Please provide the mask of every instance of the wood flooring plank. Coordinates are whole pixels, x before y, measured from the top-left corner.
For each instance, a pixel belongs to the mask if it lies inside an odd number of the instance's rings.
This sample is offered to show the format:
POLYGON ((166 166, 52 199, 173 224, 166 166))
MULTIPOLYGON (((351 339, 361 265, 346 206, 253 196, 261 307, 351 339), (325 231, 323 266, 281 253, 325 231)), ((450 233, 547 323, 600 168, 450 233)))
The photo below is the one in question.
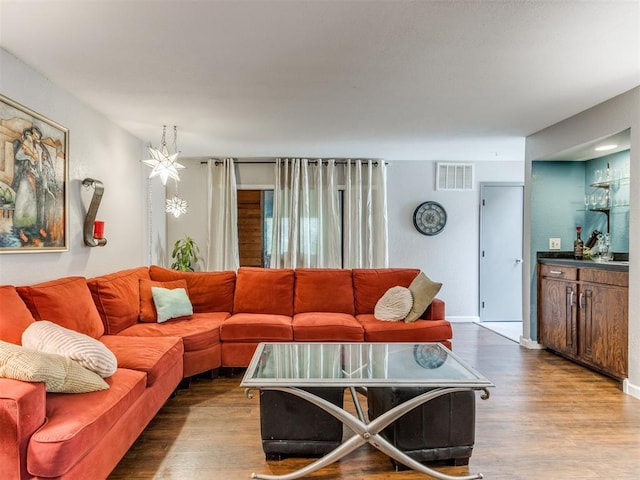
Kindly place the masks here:
MULTIPOLYGON (((438 471, 452 475, 482 472, 487 480, 512 480, 549 479, 555 480, 594 479, 637 480, 640 476, 640 401, 622 393, 620 383, 543 350, 529 350, 476 324, 454 324, 453 350, 496 385, 487 401, 477 399, 476 443, 468 467, 437 466, 438 471)), ((309 464, 310 459, 287 459, 279 462, 265 460, 260 441, 258 397, 247 399, 239 385, 242 375, 238 374, 230 378, 194 379, 188 390, 182 390, 163 407, 110 476, 109 480, 158 479, 235 480, 249 478, 252 472, 282 474, 309 464)), ((368 446, 364 446, 339 462, 307 477, 318 480, 356 479, 389 480, 427 479, 424 475, 411 471, 396 472, 385 455, 368 446)))

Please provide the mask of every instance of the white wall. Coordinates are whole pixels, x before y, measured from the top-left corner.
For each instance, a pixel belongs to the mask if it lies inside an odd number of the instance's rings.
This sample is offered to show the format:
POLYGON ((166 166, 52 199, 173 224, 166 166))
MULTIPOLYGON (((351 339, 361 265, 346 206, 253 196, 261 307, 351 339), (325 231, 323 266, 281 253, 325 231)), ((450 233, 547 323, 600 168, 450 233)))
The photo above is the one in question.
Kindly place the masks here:
MULTIPOLYGON (((531 220, 531 162, 588 142, 609 136, 629 128, 631 132, 630 162, 631 172, 629 226, 629 367, 629 378, 624 384, 625 391, 640 398, 640 257, 635 249, 640 235, 640 189, 638 185, 640 177, 640 86, 632 90, 558 123, 526 138, 525 174, 526 178, 525 193, 525 285, 523 293, 524 304, 529 305, 531 298, 531 289, 536 285, 533 281, 535 266, 531 260, 530 230, 531 220)), ((531 318, 529 310, 525 309, 524 337, 531 339, 530 330, 535 318, 531 318)))
MULTIPOLYGON (((489 161, 475 162, 475 190, 468 192, 436 192, 435 187, 435 161, 389 161, 388 178, 389 257, 390 266, 420 268, 434 280, 444 284, 439 297, 446 301, 447 317, 451 320, 477 320, 479 315, 478 305, 479 285, 479 182, 524 182, 523 161, 489 161), (448 222, 442 233, 433 237, 427 237, 415 231, 412 218, 416 206, 426 200, 434 200, 442 203, 448 213, 448 222)), ((167 220, 168 228, 167 243, 171 246, 174 241, 186 235, 192 236, 199 244, 204 252, 206 244, 206 175, 207 167, 200 164, 200 159, 181 159, 187 168, 181 172, 180 196, 189 202, 189 214, 176 219, 170 216, 167 220)), ((273 188, 273 165, 264 165, 238 165, 237 181, 239 188, 273 188)), ((172 195, 174 188, 173 184, 167 184, 168 195, 172 195)))
POLYGON ((68 226, 69 252, 53 253, 0 253, 0 284, 24 285, 70 275, 94 276, 146 263, 146 195, 145 185, 140 161, 143 154, 142 142, 84 104, 67 91, 61 89, 35 70, 4 50, 0 48, 0 90, 2 94, 69 129, 68 226), (103 181, 105 190, 97 216, 106 223, 107 246, 92 248, 84 246, 82 232, 85 212, 91 197, 80 185, 86 176, 103 181))
POLYGON ((389 250, 390 266, 419 267, 432 279, 443 283, 443 287, 438 296, 446 302, 447 318, 453 321, 459 320, 474 321, 479 320, 479 228, 480 216, 479 201, 480 195, 479 182, 524 182, 523 162, 517 161, 489 161, 475 162, 475 189, 468 192, 450 192, 436 191, 435 186, 436 161, 395 161, 390 164, 388 174, 389 250), (412 218, 415 208, 421 203, 428 200, 438 201, 447 211, 447 223, 441 234, 431 237, 425 236, 415 231, 412 218))

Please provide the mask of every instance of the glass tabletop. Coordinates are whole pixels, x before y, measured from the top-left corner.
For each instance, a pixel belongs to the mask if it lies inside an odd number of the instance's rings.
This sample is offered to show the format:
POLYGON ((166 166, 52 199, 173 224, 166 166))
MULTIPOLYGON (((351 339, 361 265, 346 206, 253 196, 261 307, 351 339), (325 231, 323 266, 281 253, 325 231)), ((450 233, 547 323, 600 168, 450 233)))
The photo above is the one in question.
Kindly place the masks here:
POLYGON ((261 343, 256 350, 240 386, 257 388, 280 386, 303 387, 321 386, 354 387, 393 386, 398 387, 452 387, 491 388, 493 384, 440 343, 308 343, 290 342, 286 343, 261 343))

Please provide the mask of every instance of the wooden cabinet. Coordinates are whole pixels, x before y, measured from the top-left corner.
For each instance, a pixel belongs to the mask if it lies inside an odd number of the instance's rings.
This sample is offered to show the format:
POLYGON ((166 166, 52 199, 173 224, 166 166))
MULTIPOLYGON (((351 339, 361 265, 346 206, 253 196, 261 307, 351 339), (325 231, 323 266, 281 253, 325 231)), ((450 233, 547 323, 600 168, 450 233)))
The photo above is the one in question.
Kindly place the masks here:
POLYGON ((613 271, 596 267, 569 267, 565 265, 539 264, 538 269, 538 341, 546 347, 560 354, 618 379, 627 378, 628 325, 628 273, 623 271, 613 271))

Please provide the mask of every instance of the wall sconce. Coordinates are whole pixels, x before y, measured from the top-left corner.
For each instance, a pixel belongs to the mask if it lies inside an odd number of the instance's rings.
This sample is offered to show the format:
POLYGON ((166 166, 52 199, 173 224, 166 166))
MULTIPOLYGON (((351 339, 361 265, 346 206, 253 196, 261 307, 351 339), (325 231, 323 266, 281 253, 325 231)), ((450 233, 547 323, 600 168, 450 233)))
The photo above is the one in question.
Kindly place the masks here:
POLYGON ((148 166, 152 168, 149 178, 157 176, 161 178, 162 184, 165 185, 169 177, 173 178, 176 182, 180 180, 178 170, 186 168, 176 160, 179 154, 177 147, 177 126, 174 126, 174 153, 170 154, 166 144, 166 126, 164 124, 159 148, 154 148, 149 145, 149 152, 152 158, 142 161, 148 166))
POLYGON ((90 247, 105 246, 108 241, 104 237, 104 222, 100 221, 96 221, 97 212, 103 195, 104 189, 102 182, 91 178, 85 178, 81 184, 86 188, 94 188, 94 192, 84 221, 83 236, 85 245, 90 247))

